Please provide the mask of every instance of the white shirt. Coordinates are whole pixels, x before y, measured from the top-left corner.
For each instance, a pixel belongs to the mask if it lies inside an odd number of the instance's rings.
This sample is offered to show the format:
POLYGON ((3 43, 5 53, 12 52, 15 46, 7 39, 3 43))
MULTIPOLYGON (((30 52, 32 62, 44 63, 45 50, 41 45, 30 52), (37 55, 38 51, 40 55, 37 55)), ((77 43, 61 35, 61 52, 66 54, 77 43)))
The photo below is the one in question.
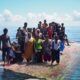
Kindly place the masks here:
POLYGON ((25 44, 28 40, 28 32, 25 32, 25 44))
POLYGON ((59 39, 57 43, 56 44, 54 40, 54 50, 58 50, 60 47, 60 41, 59 39))

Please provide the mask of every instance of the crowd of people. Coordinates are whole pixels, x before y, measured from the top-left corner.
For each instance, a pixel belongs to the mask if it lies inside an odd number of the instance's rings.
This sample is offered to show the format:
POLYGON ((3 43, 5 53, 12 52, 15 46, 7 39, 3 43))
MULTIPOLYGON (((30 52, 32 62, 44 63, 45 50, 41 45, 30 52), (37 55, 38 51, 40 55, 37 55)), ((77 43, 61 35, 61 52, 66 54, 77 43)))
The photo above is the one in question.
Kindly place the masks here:
POLYGON ((58 65, 60 62, 60 57, 63 53, 64 47, 65 49, 65 45, 66 43, 69 47, 69 42, 67 38, 67 36, 65 32, 65 30, 64 23, 59 24, 55 22, 52 22, 48 24, 46 20, 45 19, 43 23, 40 21, 38 24, 38 26, 39 27, 30 29, 26 26, 28 25, 26 21, 21 29, 21 27, 20 26, 17 30, 16 35, 17 42, 12 42, 11 44, 10 37, 6 34, 8 33, 8 29, 6 27, 3 31, 3 33, 0 37, 0 50, 2 50, 2 60, 4 61, 4 65, 7 61, 7 64, 19 63, 24 61, 25 59, 26 61, 26 63, 47 63, 48 61, 52 63, 50 64, 53 65, 54 61, 56 61, 58 65))

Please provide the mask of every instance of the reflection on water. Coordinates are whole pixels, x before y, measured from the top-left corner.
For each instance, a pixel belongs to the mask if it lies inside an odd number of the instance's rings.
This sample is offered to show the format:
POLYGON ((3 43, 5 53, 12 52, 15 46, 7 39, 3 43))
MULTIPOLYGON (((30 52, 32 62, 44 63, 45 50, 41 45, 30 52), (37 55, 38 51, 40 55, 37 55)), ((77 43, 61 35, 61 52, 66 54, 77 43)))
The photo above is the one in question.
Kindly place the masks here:
MULTIPOLYGON (((29 74, 19 73, 9 70, 5 69, 4 70, 3 65, 2 67, 0 63, 0 80, 26 80, 30 78, 40 80, 47 80, 45 79, 41 79, 34 76, 28 75, 29 74)), ((1 60, 1 51, 0 53, 0 62, 1 60)))
POLYGON ((76 56, 75 60, 73 64, 71 64, 72 66, 71 67, 65 75, 66 75, 64 80, 80 80, 80 53, 77 53, 76 56))
POLYGON ((33 79, 36 80, 47 80, 45 79, 41 79, 34 76, 29 75, 27 74, 14 72, 13 71, 2 68, 0 68, 0 80, 26 80, 30 78, 33 80, 33 79))
POLYGON ((1 76, 0 80, 24 80, 30 78, 35 78, 37 77, 32 77, 32 76, 20 73, 18 73, 8 70, 4 69, 3 72, 0 72, 1 73, 0 77, 1 76))

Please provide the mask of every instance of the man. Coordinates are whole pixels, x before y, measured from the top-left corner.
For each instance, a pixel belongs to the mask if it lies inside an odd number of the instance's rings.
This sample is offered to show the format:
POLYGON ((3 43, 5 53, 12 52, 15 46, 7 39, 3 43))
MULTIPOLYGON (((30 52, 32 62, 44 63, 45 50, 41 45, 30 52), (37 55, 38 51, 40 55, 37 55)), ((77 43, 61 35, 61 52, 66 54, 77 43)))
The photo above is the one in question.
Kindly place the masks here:
POLYGON ((24 42, 27 42, 28 40, 28 33, 27 26, 27 22, 25 22, 22 30, 23 32, 24 42))
POLYGON ((47 21, 45 19, 43 25, 42 23, 43 28, 47 28, 48 26, 47 21))
POLYGON ((44 40, 47 33, 47 29, 48 25, 46 20, 44 20, 44 23, 42 25, 42 30, 41 31, 43 35, 43 38, 44 40))
POLYGON ((28 34, 27 27, 27 23, 25 22, 22 30, 21 31, 21 35, 20 48, 22 55, 24 52, 25 43, 27 43, 28 39, 28 34))
POLYGON ((65 33, 65 30, 64 23, 62 23, 61 26, 61 33, 64 37, 65 33))
POLYGON ((8 33, 8 29, 6 28, 3 30, 3 34, 0 36, 0 50, 2 50, 2 59, 4 61, 4 64, 5 64, 5 61, 7 59, 7 62, 9 63, 9 48, 11 43, 10 41, 10 37, 7 34, 8 33), (5 58, 6 58, 6 59, 5 58))

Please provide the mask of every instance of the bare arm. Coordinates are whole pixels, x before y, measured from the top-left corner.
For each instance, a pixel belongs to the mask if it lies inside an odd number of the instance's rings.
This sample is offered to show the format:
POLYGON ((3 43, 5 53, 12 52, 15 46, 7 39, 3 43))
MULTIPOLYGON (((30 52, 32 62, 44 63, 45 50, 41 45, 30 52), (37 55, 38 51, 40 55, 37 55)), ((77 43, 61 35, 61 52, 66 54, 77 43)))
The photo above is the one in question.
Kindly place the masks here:
POLYGON ((9 36, 9 42, 11 46, 11 41, 9 36))

